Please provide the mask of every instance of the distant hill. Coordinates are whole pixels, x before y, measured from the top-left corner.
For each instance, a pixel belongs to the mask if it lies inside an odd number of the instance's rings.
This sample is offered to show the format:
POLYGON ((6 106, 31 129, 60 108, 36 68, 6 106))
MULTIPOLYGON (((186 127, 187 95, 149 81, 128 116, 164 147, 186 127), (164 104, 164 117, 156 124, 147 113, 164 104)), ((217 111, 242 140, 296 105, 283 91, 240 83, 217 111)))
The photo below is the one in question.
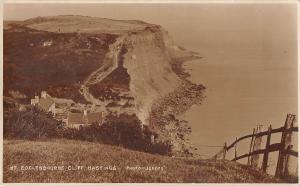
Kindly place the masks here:
POLYGON ((18 140, 10 141, 4 140, 4 183, 19 182, 27 183, 38 182, 91 183, 114 182, 145 183, 159 182, 160 183, 180 183, 184 182, 193 183, 264 183, 268 182, 272 183, 280 181, 275 179, 268 175, 238 163, 229 161, 211 160, 206 160, 187 158, 174 158, 150 154, 124 149, 123 148, 95 143, 66 140, 38 141, 24 141, 18 140), (14 165, 18 167, 22 166, 34 166, 38 165, 53 166, 53 165, 76 166, 80 165, 85 167, 85 169, 76 171, 40 171, 30 170, 32 171, 9 170, 9 167, 14 165), (115 171, 104 170, 100 171, 93 171, 87 170, 87 166, 114 166, 118 169, 115 171), (148 170, 126 170, 127 165, 132 168, 137 166, 142 167, 162 167, 163 169, 150 171, 148 170))

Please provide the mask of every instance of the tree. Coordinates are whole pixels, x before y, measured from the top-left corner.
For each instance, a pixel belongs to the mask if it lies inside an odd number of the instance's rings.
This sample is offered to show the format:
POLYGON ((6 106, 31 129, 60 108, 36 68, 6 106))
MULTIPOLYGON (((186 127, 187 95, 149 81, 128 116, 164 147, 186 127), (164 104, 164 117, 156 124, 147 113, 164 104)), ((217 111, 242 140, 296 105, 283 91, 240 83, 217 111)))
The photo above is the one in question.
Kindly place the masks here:
POLYGON ((7 118, 4 123, 4 137, 9 138, 25 139, 29 139, 50 138, 59 137, 59 131, 62 127, 62 123, 54 119, 51 113, 47 113, 39 109, 40 108, 30 106, 24 111, 20 111, 16 109, 12 111, 7 118))
POLYGON ((110 114, 107 118, 103 125, 100 126, 101 130, 100 130, 104 141, 108 143, 117 145, 121 145, 128 148, 135 149, 140 149, 143 144, 144 139, 143 137, 143 133, 141 121, 135 115, 121 114, 118 116, 110 114))

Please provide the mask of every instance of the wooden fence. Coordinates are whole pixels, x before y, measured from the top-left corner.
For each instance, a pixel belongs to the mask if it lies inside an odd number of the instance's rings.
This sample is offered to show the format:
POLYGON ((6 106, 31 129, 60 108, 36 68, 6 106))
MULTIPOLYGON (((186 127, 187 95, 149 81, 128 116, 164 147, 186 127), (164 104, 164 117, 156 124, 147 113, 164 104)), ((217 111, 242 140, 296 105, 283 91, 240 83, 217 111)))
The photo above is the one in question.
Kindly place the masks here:
POLYGON ((226 159, 226 154, 230 149, 234 148, 234 158, 231 160, 234 161, 239 160, 244 158, 248 158, 247 164, 255 168, 259 167, 258 162, 259 164, 259 155, 263 153, 263 157, 261 169, 266 172, 268 165, 269 153, 272 152, 279 151, 278 159, 277 164, 275 175, 277 177, 284 177, 289 175, 290 156, 298 157, 298 152, 293 150, 292 140, 293 132, 298 132, 298 127, 294 127, 294 123, 296 119, 296 115, 288 114, 285 123, 283 127, 272 129, 271 124, 266 131, 262 131, 262 127, 261 125, 254 128, 252 134, 246 135, 236 139, 232 144, 228 145, 225 143, 223 148, 215 155, 212 157, 215 159, 226 159), (245 154, 238 156, 237 153, 237 143, 245 139, 251 138, 250 146, 249 148, 249 152, 245 154), (271 139, 271 135, 275 133, 282 133, 281 142, 279 143, 270 144, 271 139), (261 149, 263 135, 267 137, 264 149, 261 149))

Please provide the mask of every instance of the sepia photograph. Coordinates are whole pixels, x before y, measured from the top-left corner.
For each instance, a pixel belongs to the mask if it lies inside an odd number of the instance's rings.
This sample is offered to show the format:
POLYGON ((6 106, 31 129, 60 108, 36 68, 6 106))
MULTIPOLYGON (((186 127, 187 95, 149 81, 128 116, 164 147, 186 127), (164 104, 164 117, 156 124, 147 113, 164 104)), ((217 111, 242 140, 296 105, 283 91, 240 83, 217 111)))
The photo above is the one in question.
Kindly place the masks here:
POLYGON ((3 172, 3 183, 275 183, 298 183, 298 1, 262 2, 225 1, 215 2, 195 1, 191 2, 175 1, 134 2, 82 1, 71 2, 62 1, 7 1, 2 4, 3 12, 3 62, 2 96, 3 104, 3 172))

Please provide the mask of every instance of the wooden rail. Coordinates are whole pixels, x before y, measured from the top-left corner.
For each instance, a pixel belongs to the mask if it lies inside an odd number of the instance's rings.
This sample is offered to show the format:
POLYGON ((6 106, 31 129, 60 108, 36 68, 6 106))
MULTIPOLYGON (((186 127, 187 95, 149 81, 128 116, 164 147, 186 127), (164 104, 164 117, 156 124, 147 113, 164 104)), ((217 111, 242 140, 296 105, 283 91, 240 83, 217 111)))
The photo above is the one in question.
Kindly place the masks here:
MULTIPOLYGON (((268 132, 266 131, 262 132, 256 134, 252 134, 246 135, 242 137, 241 137, 236 140, 230 145, 228 146, 226 150, 228 150, 232 148, 232 146, 233 148, 235 144, 242 140, 253 137, 260 137, 268 134, 268 132)), ((284 128, 285 127, 279 127, 281 128, 273 129, 272 129, 271 133, 274 134, 274 133, 278 133, 283 132, 284 128)), ((292 127, 292 128, 285 130, 288 132, 298 132, 298 127, 292 127)))
POLYGON ((212 157, 215 159, 225 159, 227 153, 230 149, 234 148, 234 157, 231 161, 236 161, 244 158, 248 158, 247 164, 253 167, 258 167, 259 155, 263 153, 263 159, 261 169, 266 172, 268 165, 269 153, 272 152, 279 151, 279 153, 275 176, 279 177, 283 177, 289 174, 289 157, 291 156, 298 157, 298 152, 293 150, 293 146, 291 142, 293 132, 298 132, 298 127, 293 126, 296 119, 296 115, 288 114, 285 122, 283 127, 272 129, 271 124, 266 131, 261 131, 261 126, 254 128, 252 134, 246 135, 236 139, 236 140, 228 146, 226 142, 223 147, 217 154, 212 157), (249 153, 244 154, 237 157, 237 143, 247 138, 251 138, 250 148, 249 149, 249 153), (270 144, 272 134, 276 133, 282 133, 281 142, 279 143, 270 144), (263 136, 267 136, 265 147, 264 150, 260 148, 263 136))

